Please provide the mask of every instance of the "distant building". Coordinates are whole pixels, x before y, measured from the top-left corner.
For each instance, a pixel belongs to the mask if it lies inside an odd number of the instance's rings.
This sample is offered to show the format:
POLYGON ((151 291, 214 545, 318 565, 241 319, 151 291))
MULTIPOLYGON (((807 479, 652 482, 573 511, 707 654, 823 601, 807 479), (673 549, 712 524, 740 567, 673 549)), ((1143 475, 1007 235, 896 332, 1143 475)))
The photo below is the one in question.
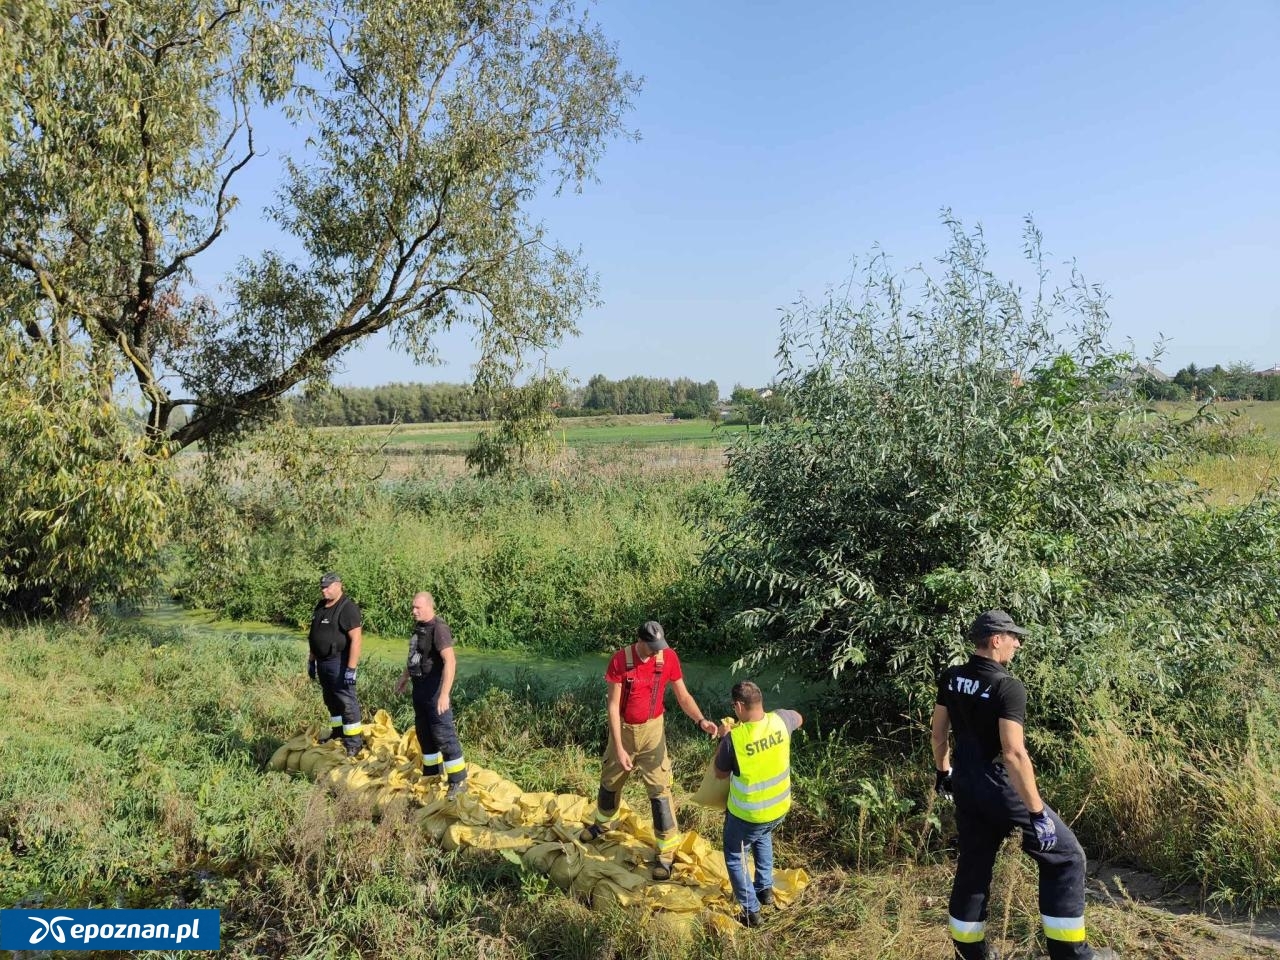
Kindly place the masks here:
POLYGON ((1129 377, 1130 381, 1137 381, 1150 380, 1159 383, 1170 383, 1173 378, 1152 364, 1136 364, 1130 368, 1129 377))

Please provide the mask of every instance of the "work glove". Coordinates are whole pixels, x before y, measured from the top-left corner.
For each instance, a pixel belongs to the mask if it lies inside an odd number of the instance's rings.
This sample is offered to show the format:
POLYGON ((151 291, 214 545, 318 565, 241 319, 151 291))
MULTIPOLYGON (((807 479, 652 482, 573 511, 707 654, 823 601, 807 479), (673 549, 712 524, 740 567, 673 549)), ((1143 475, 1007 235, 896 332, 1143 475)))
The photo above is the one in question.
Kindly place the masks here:
POLYGON ((311 681, 317 681, 317 665, 315 659, 309 659, 307 665, 307 670, 308 676, 311 681))
POLYGON ((355 687, 358 670, 356 667, 347 667, 344 672, 343 679, 343 685, 348 688, 355 687))
POLYGON ((935 784, 934 789, 936 794, 943 799, 948 800, 953 800, 952 775, 952 769, 947 769, 946 771, 938 770, 935 771, 935 784))
POLYGON ((1035 833, 1039 851, 1045 853, 1055 848, 1057 842, 1056 827, 1047 810, 1042 808, 1041 813, 1031 816, 1031 825, 1035 833))

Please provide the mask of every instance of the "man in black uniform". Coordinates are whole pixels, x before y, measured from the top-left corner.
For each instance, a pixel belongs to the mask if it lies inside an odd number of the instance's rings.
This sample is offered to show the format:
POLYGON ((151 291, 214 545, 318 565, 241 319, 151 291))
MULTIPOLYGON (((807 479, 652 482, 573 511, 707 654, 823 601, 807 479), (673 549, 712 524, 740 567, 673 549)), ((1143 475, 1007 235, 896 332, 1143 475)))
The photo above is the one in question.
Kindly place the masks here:
POLYGON ((344 594, 342 582, 336 573, 330 572, 323 575, 320 582, 322 597, 314 609, 309 634, 308 675, 319 682, 324 701, 330 712, 330 732, 321 742, 342 738, 348 756, 355 756, 363 746, 361 714, 355 690, 362 639, 362 613, 357 604, 344 594))
POLYGON ((954 794, 959 853, 949 910, 949 926, 957 959, 989 960, 984 931, 994 860, 1004 839, 1015 829, 1021 831, 1023 849, 1039 866, 1039 903, 1049 956, 1054 960, 1116 960, 1111 949, 1092 950, 1087 942, 1084 921, 1084 853, 1072 830, 1041 799, 1024 739, 1026 689, 1006 668, 1027 632, 1002 610, 991 610, 977 617, 968 633, 976 648, 967 663, 947 669, 940 678, 932 723, 932 744, 936 769, 935 790, 945 796, 954 794), (949 733, 954 729, 956 740, 954 772, 950 764, 949 733))
POLYGON ((403 693, 406 684, 411 678, 416 731, 423 756, 423 777, 438 777, 443 769, 448 785, 446 798, 450 800, 466 790, 466 763, 458 737, 451 707, 450 695, 456 672, 456 659, 451 631, 447 623, 435 613, 433 596, 425 591, 415 595, 412 608, 416 625, 410 639, 407 667, 396 684, 396 693, 403 693))

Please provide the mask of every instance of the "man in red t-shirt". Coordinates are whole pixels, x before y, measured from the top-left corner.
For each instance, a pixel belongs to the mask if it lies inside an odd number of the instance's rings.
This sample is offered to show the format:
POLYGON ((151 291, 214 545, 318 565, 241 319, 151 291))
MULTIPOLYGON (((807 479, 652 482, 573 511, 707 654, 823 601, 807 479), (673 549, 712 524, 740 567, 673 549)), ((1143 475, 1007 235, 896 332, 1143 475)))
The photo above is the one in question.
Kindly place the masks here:
POLYGON ((714 737, 718 726, 705 717, 685 685, 678 655, 669 647, 660 623, 649 620, 638 629, 637 642, 615 653, 607 667, 609 737, 603 761, 595 820, 582 830, 581 841, 591 842, 609 830, 618 813, 620 793, 634 769, 643 778, 650 801, 657 850, 652 875, 655 880, 669 880, 679 839, 671 794, 671 762, 666 750, 664 726, 664 694, 669 684, 682 711, 709 737, 714 737))

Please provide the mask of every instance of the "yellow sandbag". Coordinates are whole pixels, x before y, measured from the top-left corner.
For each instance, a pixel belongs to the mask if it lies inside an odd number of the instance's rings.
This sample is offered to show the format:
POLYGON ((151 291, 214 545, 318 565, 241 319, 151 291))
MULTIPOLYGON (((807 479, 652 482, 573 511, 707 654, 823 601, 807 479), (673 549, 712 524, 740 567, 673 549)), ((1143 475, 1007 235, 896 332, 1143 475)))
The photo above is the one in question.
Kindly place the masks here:
MULTIPOLYGON (((354 760, 347 758, 339 741, 319 746, 309 734, 300 735, 277 750, 272 762, 307 775, 336 792, 342 792, 364 803, 374 815, 408 805, 415 808, 418 828, 449 849, 469 846, 517 852, 528 867, 545 873, 562 889, 572 890, 598 908, 616 906, 654 911, 665 917, 707 917, 715 927, 730 931, 738 927, 733 919, 737 912, 719 847, 692 831, 684 832, 674 853, 675 869, 669 882, 656 883, 649 878, 654 845, 653 825, 623 803, 609 833, 586 846, 579 840, 583 825, 593 820, 594 800, 573 794, 525 793, 517 785, 494 772, 469 764, 467 790, 449 800, 442 778, 421 776, 419 747, 413 729, 400 736, 383 710, 365 728, 366 749, 354 760)), ((780 907, 790 904, 809 880, 803 870, 777 870, 773 887, 780 907)), ((688 927, 674 920, 669 922, 674 932, 688 927)))
POLYGON ((651 909, 677 912, 697 912, 705 908, 704 896, 699 889, 671 883, 650 884, 646 891, 646 900, 651 909))
POLYGON ((596 887, 602 885, 600 893, 612 902, 631 903, 635 893, 643 889, 647 880, 611 859, 585 856, 570 886, 571 890, 586 898, 592 898, 593 906, 596 887))
POLYGON ((714 755, 707 765, 701 783, 690 799, 699 805, 718 810, 725 810, 729 791, 729 778, 716 778, 714 755))
POLYGON ((560 858, 567 855, 563 843, 553 841, 536 843, 523 853, 522 859, 526 866, 543 874, 550 874, 556 861, 560 858))
POLYGON ((521 793, 514 801, 510 808, 502 815, 504 820, 512 826, 532 827, 537 826, 546 826, 553 822, 549 804, 553 804, 555 795, 550 793, 521 793))
POLYGON ((437 813, 420 817, 419 821, 425 833, 437 843, 441 843, 448 828, 453 822, 447 817, 437 813))
POLYGON ((401 737, 398 746, 398 751, 401 756, 406 757, 413 761, 414 765, 420 767, 422 754, 415 727, 409 727, 401 737))
POLYGON ((810 877, 804 869, 782 869, 774 871, 773 882, 773 887, 775 894, 775 901, 779 907, 789 906, 800 894, 810 881, 810 877))
POLYGON ((512 850, 516 852, 522 852, 533 845, 534 840, 527 835, 511 831, 495 830, 467 825, 455 822, 448 827, 442 841, 445 849, 455 849, 461 847, 472 847, 489 850, 512 850))
POLYGON ((552 863, 549 875, 552 881, 560 888, 567 891, 571 888, 573 881, 579 870, 583 859, 581 850, 570 847, 565 851, 565 855, 552 863))
POLYGON ((317 748, 312 748, 302 752, 298 765, 298 772, 314 777, 317 764, 326 757, 327 751, 317 748))
POLYGON ((273 754, 269 762, 269 768, 276 770, 285 770, 290 749, 286 743, 277 749, 273 754))

